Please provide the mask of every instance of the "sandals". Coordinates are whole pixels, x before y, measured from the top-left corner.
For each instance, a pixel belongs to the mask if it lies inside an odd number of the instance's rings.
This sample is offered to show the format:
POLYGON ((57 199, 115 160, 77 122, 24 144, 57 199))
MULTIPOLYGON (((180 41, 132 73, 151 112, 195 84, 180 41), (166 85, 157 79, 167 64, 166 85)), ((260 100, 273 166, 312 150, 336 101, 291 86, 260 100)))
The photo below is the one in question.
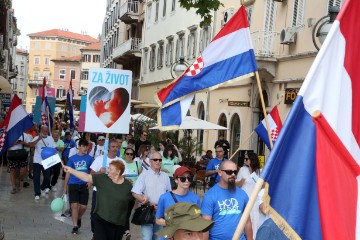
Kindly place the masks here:
POLYGON ((125 238, 126 240, 130 240, 131 239, 131 235, 129 230, 125 231, 125 238))
POLYGON ((14 188, 11 190, 11 194, 15 194, 17 192, 16 188, 14 188))

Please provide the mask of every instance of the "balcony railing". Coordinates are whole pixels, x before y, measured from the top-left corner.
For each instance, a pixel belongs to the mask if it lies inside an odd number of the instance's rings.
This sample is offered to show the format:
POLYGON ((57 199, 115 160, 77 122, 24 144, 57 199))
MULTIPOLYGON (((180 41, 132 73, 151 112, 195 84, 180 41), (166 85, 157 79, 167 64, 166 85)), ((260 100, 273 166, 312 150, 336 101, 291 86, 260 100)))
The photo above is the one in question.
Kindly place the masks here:
POLYGON ((137 21, 139 14, 139 1, 126 1, 125 3, 121 5, 120 10, 120 19, 126 23, 129 22, 133 21, 137 21))
POLYGON ((251 33, 251 37, 252 37, 255 54, 256 56, 261 57, 272 57, 279 56, 280 52, 280 34, 279 32, 260 30, 251 33))
MULTIPOLYGON (((41 79, 42 80, 33 79, 29 79, 28 81, 28 85, 41 85, 43 84, 43 80, 41 79)), ((50 86, 51 84, 50 80, 47 80, 46 82, 47 86, 50 86)))
POLYGON ((118 58, 126 54, 129 55, 134 55, 137 57, 139 56, 140 58, 141 54, 142 40, 141 38, 132 38, 128 40, 119 45, 116 49, 115 47, 113 54, 114 58, 118 58), (139 53, 140 55, 138 55, 139 53))

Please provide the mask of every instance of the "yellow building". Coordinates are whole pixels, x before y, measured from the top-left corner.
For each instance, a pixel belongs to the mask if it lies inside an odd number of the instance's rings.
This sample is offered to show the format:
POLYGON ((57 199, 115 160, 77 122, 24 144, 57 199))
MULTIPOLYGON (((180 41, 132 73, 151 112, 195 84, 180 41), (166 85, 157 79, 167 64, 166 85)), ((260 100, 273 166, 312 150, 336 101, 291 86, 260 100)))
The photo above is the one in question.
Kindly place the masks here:
MULTIPOLYGON (((67 73, 59 69, 59 76, 54 76, 55 72, 55 64, 52 60, 77 56, 81 54, 80 49, 92 43, 98 42, 98 40, 90 36, 57 29, 53 29, 51 30, 28 34, 30 38, 28 81, 26 107, 27 112, 33 112, 36 100, 36 96, 39 96, 39 88, 42 87, 43 78, 46 77, 48 86, 54 88, 54 79, 61 79, 61 78, 71 74, 70 72, 67 73)), ((69 82, 64 84, 64 86, 69 86, 69 82)), ((58 90, 55 87, 55 92, 58 90)))

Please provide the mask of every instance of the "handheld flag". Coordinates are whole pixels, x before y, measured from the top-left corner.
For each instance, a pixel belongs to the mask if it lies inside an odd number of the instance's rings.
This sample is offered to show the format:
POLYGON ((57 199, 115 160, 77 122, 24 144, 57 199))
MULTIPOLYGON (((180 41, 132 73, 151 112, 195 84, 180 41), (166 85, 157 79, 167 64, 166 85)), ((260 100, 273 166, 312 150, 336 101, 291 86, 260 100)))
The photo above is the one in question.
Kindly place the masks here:
POLYGON ((344 4, 309 72, 302 86, 275 145, 263 170, 261 176, 269 185, 270 204, 272 208, 270 212, 275 223, 282 227, 283 231, 289 237, 307 239, 360 239, 360 147, 360 69, 358 65, 360 53, 360 19, 358 15, 360 8, 360 1, 354 0, 347 0, 344 4))
POLYGON ((67 100, 69 108, 69 114, 70 128, 73 129, 74 127, 74 122, 73 105, 73 95, 72 84, 72 80, 70 80, 70 83, 69 88, 67 94, 67 100))
POLYGON ((1 127, 0 132, 0 155, 2 154, 18 140, 22 133, 30 128, 34 125, 31 119, 22 105, 21 101, 15 93, 13 98, 8 112, 1 127))
POLYGON ((238 11, 221 30, 197 59, 181 76, 166 87, 157 92, 155 98, 159 105, 165 112, 158 113, 159 126, 161 128, 176 128, 182 120, 185 115, 181 116, 180 112, 187 113, 188 107, 184 110, 184 106, 190 105, 187 103, 178 103, 185 99, 190 100, 195 93, 214 89, 229 81, 234 79, 239 80, 253 76, 257 69, 256 61, 252 44, 245 8, 243 5, 238 11), (178 115, 173 122, 171 116, 178 115))
POLYGON ((47 96, 47 92, 46 77, 44 77, 43 80, 43 86, 42 90, 43 90, 41 102, 41 125, 45 125, 49 127, 49 135, 51 134, 51 130, 53 125, 53 121, 51 112, 47 96))
MULTIPOLYGON (((279 134, 282 127, 282 124, 281 119, 278 112, 277 106, 275 106, 267 116, 268 116, 268 120, 271 134, 271 136, 273 143, 275 142, 279 134)), ((270 143, 266 126, 265 119, 263 119, 260 123, 255 129, 255 131, 270 150, 270 143)))

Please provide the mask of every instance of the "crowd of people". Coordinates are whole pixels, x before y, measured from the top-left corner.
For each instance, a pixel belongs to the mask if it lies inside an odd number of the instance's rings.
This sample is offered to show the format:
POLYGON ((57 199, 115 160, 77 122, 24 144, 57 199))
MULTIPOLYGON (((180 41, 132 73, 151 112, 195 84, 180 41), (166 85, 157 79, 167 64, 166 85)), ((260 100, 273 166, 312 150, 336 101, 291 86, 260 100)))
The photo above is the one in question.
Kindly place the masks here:
MULTIPOLYGON (((41 126, 38 131, 35 126, 22 134, 9 151, 25 148, 30 152, 26 159, 15 161, 9 160, 8 166, 12 188, 11 194, 16 194, 23 187, 29 187, 29 179, 33 179, 34 199, 37 201, 51 192, 61 191, 69 196, 73 226, 71 232, 77 235, 82 225, 82 219, 87 209, 90 191, 92 191, 91 214, 91 229, 94 239, 131 239, 130 224, 132 211, 142 205, 150 205, 157 211, 153 222, 141 225, 141 235, 143 240, 162 239, 231 239, 246 206, 260 172, 260 164, 256 153, 247 153, 241 167, 227 158, 230 145, 221 135, 215 145, 215 158, 211 149, 197 163, 197 169, 206 169, 207 190, 202 198, 191 191, 196 175, 196 169, 184 166, 180 152, 176 145, 163 141, 154 146, 148 139, 148 131, 142 131, 136 141, 130 133, 125 136, 119 135, 108 140, 108 149, 105 149, 105 136, 101 134, 81 133, 66 127, 50 132, 48 126, 41 126), (62 161, 48 169, 43 169, 41 152, 44 147, 55 148, 62 161), (59 186, 59 176, 63 178, 63 185, 59 186)), ((264 233, 256 234, 263 229, 268 232, 268 228, 260 226, 264 222, 271 225, 265 211, 264 202, 260 196, 251 213, 240 239, 263 239, 264 233)))

